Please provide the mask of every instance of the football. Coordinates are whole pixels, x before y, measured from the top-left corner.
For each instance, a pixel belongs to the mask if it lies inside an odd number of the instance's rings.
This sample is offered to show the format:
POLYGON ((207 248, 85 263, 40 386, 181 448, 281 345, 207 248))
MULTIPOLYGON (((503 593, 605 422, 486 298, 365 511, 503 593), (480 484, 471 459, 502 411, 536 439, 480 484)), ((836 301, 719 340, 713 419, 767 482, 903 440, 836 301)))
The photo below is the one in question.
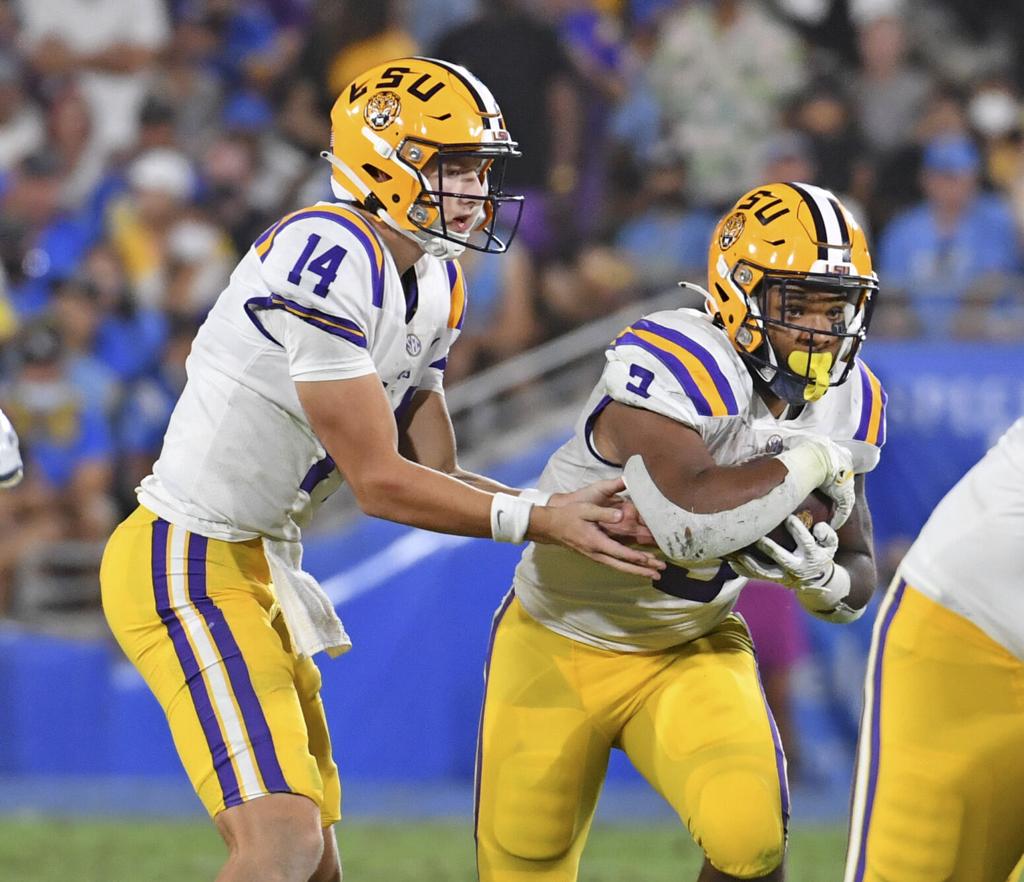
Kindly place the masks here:
MULTIPOLYGON (((815 489, 798 505, 793 514, 802 521, 809 530, 816 524, 823 521, 827 522, 832 518, 835 509, 834 502, 820 490, 815 489)), ((784 548, 791 551, 797 546, 786 526, 784 521, 767 534, 767 538, 771 539, 784 548)), ((749 553, 763 561, 768 561, 765 556, 754 543, 742 549, 742 553, 749 553)))

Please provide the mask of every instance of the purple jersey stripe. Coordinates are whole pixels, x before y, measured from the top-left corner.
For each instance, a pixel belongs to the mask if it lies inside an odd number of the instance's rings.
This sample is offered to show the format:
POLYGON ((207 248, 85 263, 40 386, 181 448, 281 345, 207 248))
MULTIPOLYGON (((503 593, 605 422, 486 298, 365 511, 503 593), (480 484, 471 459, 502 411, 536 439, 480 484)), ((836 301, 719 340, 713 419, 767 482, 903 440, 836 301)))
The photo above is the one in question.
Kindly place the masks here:
POLYGON ((274 230, 276 229, 279 222, 272 224, 257 238, 253 244, 253 248, 257 248, 264 243, 274 230))
POLYGON ((880 417, 877 445, 880 449, 885 443, 886 437, 886 411, 888 396, 883 387, 882 390, 882 411, 880 417))
POLYGON ((292 792, 285 779, 278 760, 271 733, 257 695, 254 690, 247 666, 228 623, 220 609, 208 595, 206 578, 208 538, 189 532, 187 550, 189 598, 204 619, 225 668, 243 720, 267 792, 292 792))
POLYGON ((484 692, 481 709, 476 752, 474 798, 474 841, 477 841, 479 820, 481 785, 482 757, 483 747, 482 738, 484 718, 486 707, 487 688, 496 634, 498 628, 515 597, 514 589, 509 591, 501 603, 493 618, 485 659, 484 678, 484 692))
POLYGON ((259 319, 256 314, 257 310, 264 309, 272 307, 271 298, 251 298, 245 302, 244 307, 246 313, 250 320, 261 334, 276 345, 281 346, 283 345, 268 332, 259 319))
POLYGON ((169 528, 168 522, 158 518, 153 524, 152 547, 152 572, 156 609, 170 637, 183 672, 200 724, 208 745, 221 788, 225 806, 230 807, 242 803, 238 782, 209 696, 202 676, 202 672, 187 638, 182 625, 171 603, 169 594, 166 551, 169 528))
POLYGON ((270 305, 274 307, 291 309, 302 313, 302 317, 339 326, 358 335, 365 341, 365 334, 362 328, 353 320, 334 315, 300 303, 277 294, 272 294, 270 298, 270 305))
POLYGON ((598 452, 592 442, 592 433, 594 425, 602 412, 613 400, 610 396, 605 395, 598 403, 585 422, 584 431, 584 436, 585 442, 589 451, 595 459, 606 465, 616 468, 621 468, 621 464, 613 463, 603 458, 598 452))
POLYGON ((657 358, 673 375, 693 403, 698 413, 703 416, 712 416, 712 407, 695 382, 686 366, 675 356, 657 347, 627 330, 616 340, 614 346, 629 345, 638 346, 657 358))
POLYGON ((406 301, 405 322, 407 325, 412 321, 418 309, 419 303, 418 278, 414 267, 408 277, 403 277, 403 283, 406 301), (409 280, 405 285, 406 278, 409 280))
POLYGON ((724 403, 728 414, 735 415, 739 412, 737 401, 730 384, 716 361, 709 351, 696 342, 677 331, 646 319, 642 319, 633 325, 634 328, 649 331, 685 349, 697 358, 707 371, 724 403))
POLYGON ((418 389, 418 386, 411 386, 404 394, 399 404, 395 409, 394 414, 396 424, 400 422, 418 389))
POLYGON ((313 464, 307 472, 300 485, 300 490, 310 494, 317 484, 326 479, 334 470, 336 465, 330 455, 326 455, 324 458, 313 464))
MULTIPOLYGON (((450 289, 454 290, 458 277, 458 270, 454 260, 445 263, 445 266, 449 282, 450 289)), ((461 330, 463 326, 466 314, 466 307, 464 298, 462 310, 455 325, 455 329, 461 330)))
POLYGON ((439 370, 443 372, 446 368, 447 364, 447 357, 445 356, 431 363, 428 367, 439 370))
POLYGON ((858 362, 857 366, 860 376, 862 391, 862 402, 860 422, 854 436, 854 440, 866 441, 869 426, 873 400, 871 385, 867 373, 863 366, 858 362))
POLYGON ((364 349, 368 348, 368 342, 364 333, 354 321, 317 310, 273 293, 270 297, 260 298, 252 298, 245 303, 245 308, 251 319, 264 336, 276 343, 281 344, 269 334, 255 316, 255 311, 262 309, 282 309, 313 326, 328 333, 342 338, 364 349))
MULTIPOLYGON (((343 227, 353 234, 363 247, 367 254, 371 268, 372 302, 375 307, 381 307, 383 303, 384 277, 383 268, 377 261, 377 252, 364 230, 353 221, 330 211, 318 210, 314 208, 296 214, 280 223, 275 230, 277 234, 294 222, 310 218, 322 218, 336 223, 343 227)), ((273 248, 273 244, 260 258, 264 262, 267 256, 273 248)))
POLYGON ((880 718, 883 664, 886 641, 889 629, 905 593, 906 581, 901 579, 895 589, 893 599, 879 627, 877 645, 875 651, 874 671, 869 672, 873 682, 872 721, 870 739, 870 761, 867 790, 863 813, 858 862, 853 882, 863 882, 866 864, 866 849, 878 777, 880 741, 880 718))

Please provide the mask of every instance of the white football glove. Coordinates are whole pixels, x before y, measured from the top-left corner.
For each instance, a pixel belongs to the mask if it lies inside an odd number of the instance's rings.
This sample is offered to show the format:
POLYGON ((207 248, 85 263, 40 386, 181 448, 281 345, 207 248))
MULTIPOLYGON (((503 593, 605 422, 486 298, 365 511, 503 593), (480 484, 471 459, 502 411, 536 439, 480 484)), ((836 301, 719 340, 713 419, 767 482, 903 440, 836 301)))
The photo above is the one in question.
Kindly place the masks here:
POLYGON ((795 540, 798 547, 791 553, 766 537, 757 541, 757 547, 774 562, 768 565, 747 553, 736 554, 730 558, 730 566, 741 576, 779 583, 793 590, 804 609, 823 620, 839 624, 855 621, 863 614, 865 607, 854 609, 845 602, 851 590, 851 579, 848 571, 833 561, 838 547, 838 537, 834 530, 824 522, 815 525, 810 532, 798 518, 791 516, 786 520, 786 527, 795 540))
POLYGON ((831 577, 834 567, 833 559, 838 548, 838 535, 827 523, 815 524, 812 534, 797 516, 789 515, 784 524, 796 543, 794 551, 788 551, 767 536, 757 541, 756 547, 775 564, 767 564, 746 553, 735 554, 736 563, 745 571, 741 575, 779 583, 797 592, 813 592, 831 577))
POLYGON ((20 454, 18 437, 12 425, 6 416, 0 410, 0 488, 13 486, 20 482, 23 472, 23 466, 20 454))
POLYGON ((852 456, 849 451, 826 437, 814 435, 800 436, 798 443, 806 446, 815 452, 824 468, 826 476, 818 488, 834 501, 835 511, 829 523, 832 528, 837 529, 846 522, 853 510, 856 500, 856 495, 852 456))

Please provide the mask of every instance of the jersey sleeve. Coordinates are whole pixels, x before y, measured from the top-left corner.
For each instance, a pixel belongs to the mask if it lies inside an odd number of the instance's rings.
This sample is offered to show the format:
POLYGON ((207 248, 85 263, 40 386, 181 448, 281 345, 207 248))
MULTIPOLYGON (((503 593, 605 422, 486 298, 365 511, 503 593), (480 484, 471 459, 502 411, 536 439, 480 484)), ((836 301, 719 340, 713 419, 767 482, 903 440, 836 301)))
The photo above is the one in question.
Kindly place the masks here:
POLYGON ((383 306, 384 258, 382 247, 368 222, 358 213, 340 206, 326 204, 313 206, 288 215, 261 235, 253 246, 260 263, 260 273, 269 295, 248 302, 247 309, 260 311, 260 321, 275 340, 287 350, 292 378, 309 380, 346 379, 376 371, 369 351, 377 313, 383 306))
POLYGON ((612 399, 628 405, 653 411, 695 429, 707 440, 722 418, 736 417, 740 412, 742 396, 741 384, 732 367, 711 340, 701 333, 692 333, 659 319, 660 313, 640 320, 624 330, 616 339, 606 353, 608 363, 604 372, 605 394, 612 399))
POLYGON ((821 429, 833 439, 847 448, 852 454, 855 474, 871 472, 878 464, 882 447, 886 439, 886 415, 887 395, 879 380, 863 361, 857 359, 845 386, 849 383, 849 392, 841 411, 835 414, 833 426, 821 429))
POLYGON ((430 360, 419 383, 419 388, 430 391, 442 391, 449 351, 461 333, 465 318, 467 303, 467 290, 464 273, 458 261, 452 260, 445 263, 445 272, 450 292, 450 309, 446 327, 442 332, 430 356, 430 360))

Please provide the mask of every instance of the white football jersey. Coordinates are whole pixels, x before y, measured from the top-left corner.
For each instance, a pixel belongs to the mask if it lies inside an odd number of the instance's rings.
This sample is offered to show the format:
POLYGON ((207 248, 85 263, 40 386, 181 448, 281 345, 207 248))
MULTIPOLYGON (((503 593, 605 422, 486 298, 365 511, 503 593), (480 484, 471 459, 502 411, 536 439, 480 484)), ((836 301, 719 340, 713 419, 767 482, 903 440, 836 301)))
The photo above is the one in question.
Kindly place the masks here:
MULTIPOLYGON (((621 476, 621 465, 606 461, 594 447, 591 432, 598 415, 612 400, 661 414, 697 430, 716 462, 722 465, 737 464, 759 454, 780 452, 787 438, 806 433, 826 435, 851 451, 858 474, 875 468, 885 436, 885 393, 871 371, 859 360, 846 382, 790 418, 774 418, 754 389, 751 375, 725 333, 702 311, 685 309, 652 313, 626 329, 608 349, 605 369, 577 424, 572 438, 551 456, 538 486, 557 493, 576 490, 591 482, 621 476)), ((658 650, 697 638, 712 629, 730 612, 746 579, 737 577, 725 563, 713 560, 697 571, 670 565, 655 588, 650 581, 614 571, 559 546, 530 544, 525 551, 515 574, 514 588, 527 612, 555 632, 594 646, 621 651, 658 650)))
POLYGON ((1024 468, 1024 418, 1018 419, 976 465, 941 499, 901 564, 900 574, 911 586, 951 610, 967 618, 1024 661, 1024 468))
POLYGON ((259 537, 296 541, 316 506, 341 484, 341 476, 307 421, 293 381, 344 379, 378 373, 397 418, 418 389, 440 391, 448 350, 462 326, 465 304, 464 280, 459 265, 423 255, 403 282, 390 254, 365 218, 342 204, 320 203, 287 215, 262 235, 240 262, 197 335, 187 362, 188 381, 172 415, 159 459, 139 489, 140 502, 170 522, 207 537, 236 541, 259 537))

